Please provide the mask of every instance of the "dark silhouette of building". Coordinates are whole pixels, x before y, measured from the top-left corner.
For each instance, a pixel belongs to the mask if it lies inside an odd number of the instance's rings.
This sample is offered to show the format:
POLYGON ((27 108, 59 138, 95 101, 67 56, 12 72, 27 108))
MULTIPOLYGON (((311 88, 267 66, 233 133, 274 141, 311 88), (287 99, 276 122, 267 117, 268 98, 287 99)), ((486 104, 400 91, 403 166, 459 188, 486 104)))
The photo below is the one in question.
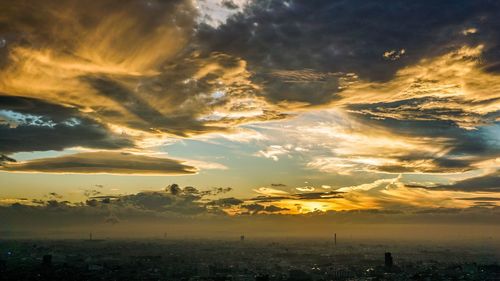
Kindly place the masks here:
POLYGON ((244 241, 245 240, 245 236, 243 235, 240 236, 240 241, 244 241))
POLYGON ((385 267, 389 269, 392 268, 393 264, 393 260, 392 255, 390 252, 386 252, 385 255, 385 267))
POLYGON ((334 233, 334 244, 336 247, 337 243, 337 235, 338 234, 334 233))
POLYGON ((42 261, 42 265, 45 267, 50 267, 52 264, 52 255, 48 254, 46 255, 44 255, 42 261))

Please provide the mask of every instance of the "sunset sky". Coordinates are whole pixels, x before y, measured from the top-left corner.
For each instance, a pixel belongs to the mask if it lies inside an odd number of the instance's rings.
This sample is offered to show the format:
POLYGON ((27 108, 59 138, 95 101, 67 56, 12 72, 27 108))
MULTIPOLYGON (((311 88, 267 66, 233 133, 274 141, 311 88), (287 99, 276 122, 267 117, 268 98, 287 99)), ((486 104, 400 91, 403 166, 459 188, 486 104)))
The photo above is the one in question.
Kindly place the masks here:
POLYGON ((91 1, 63 0, 0 0, 0 217, 13 225, 28 225, 39 217, 56 224, 74 218, 114 225, 123 221, 156 219, 243 217, 257 220, 270 215, 276 220, 293 216, 342 216, 342 220, 376 221, 392 213, 394 220, 431 220, 445 213, 449 221, 473 220, 498 221, 500 214, 500 2, 485 0, 413 1, 337 0, 255 0, 113 0, 91 1))

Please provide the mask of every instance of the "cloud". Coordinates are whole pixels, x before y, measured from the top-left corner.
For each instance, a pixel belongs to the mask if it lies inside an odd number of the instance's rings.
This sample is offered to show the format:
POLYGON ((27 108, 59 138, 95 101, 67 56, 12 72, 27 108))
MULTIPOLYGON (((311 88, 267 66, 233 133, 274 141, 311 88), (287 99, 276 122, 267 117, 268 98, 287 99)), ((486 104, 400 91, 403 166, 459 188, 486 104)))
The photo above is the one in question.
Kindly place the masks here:
POLYGON ((198 214, 205 212, 204 206, 195 202, 202 198, 195 195, 182 193, 174 194, 163 192, 141 192, 133 195, 122 196, 119 200, 119 203, 127 205, 129 204, 141 209, 149 211, 162 212, 172 212, 184 215, 198 214))
MULTIPOLYGON (((120 5, 110 0, 83 6, 71 0, 41 5, 34 3, 33 9, 37 9, 39 17, 33 17, 31 13, 16 5, 5 6, 10 31, 18 36, 9 40, 2 90, 7 94, 43 98, 56 103, 69 104, 103 122, 150 132, 160 132, 183 136, 225 130, 224 124, 235 125, 250 121, 283 118, 278 109, 267 103, 264 99, 279 103, 286 101, 313 104, 324 104, 336 99, 336 94, 360 74, 363 81, 380 80, 379 76, 390 77, 404 66, 415 63, 429 55, 429 47, 446 39, 467 42, 459 32, 456 38, 444 37, 442 33, 446 28, 463 30, 462 22, 430 5, 414 4, 410 9, 403 3, 395 3, 395 10, 388 11, 376 2, 365 3, 360 7, 351 3, 340 2, 335 5, 326 3, 316 6, 295 2, 288 5, 279 2, 253 3, 240 13, 218 28, 201 27, 194 34, 197 12, 190 1, 151 2, 150 6, 138 1, 131 1, 120 5), (405 25, 396 27, 385 18, 406 18, 404 14, 414 14, 415 9, 434 14, 439 21, 402 21, 405 25), (405 46, 409 58, 400 63, 388 63, 380 58, 380 54, 394 49, 395 41, 405 46), (376 17, 378 32, 373 32, 370 25, 362 25, 354 19, 367 17, 363 12, 371 9, 387 13, 387 17, 378 17, 379 13, 368 13, 368 17, 376 17), (301 41, 302 45, 295 48, 281 48, 291 39, 301 41), (324 16, 313 18, 300 16, 317 10, 324 16), (308 35, 318 32, 325 35, 319 40, 308 35), (73 92, 72 96, 52 94, 60 91, 73 92), (367 49, 361 42, 377 42, 367 49), (344 10, 343 14, 330 17, 338 9, 344 10), (378 34, 393 33, 393 40, 378 34), (90 19, 86 25, 77 19, 86 18, 90 19), (180 39, 175 42, 164 39, 173 37, 180 39), (64 13, 72 15, 67 17, 53 16, 64 13), (44 32, 33 33, 33 26, 44 32), (305 58, 312 48, 314 55, 305 58), (238 27, 242 32, 232 32, 238 27), (249 40, 237 40, 242 36, 249 40)), ((473 5, 469 17, 473 19, 482 12, 487 13, 494 9, 473 5)), ((459 15, 464 8, 452 5, 450 14, 459 15)), ((225 7, 234 2, 226 0, 225 7)))
POLYGON ((47 204, 32 206, 17 203, 6 206, 0 206, 0 216, 4 217, 2 235, 6 237, 20 237, 33 238, 37 237, 80 238, 91 229, 98 237, 160 237, 167 230, 170 237, 193 237, 197 238, 218 237, 233 238, 243 234, 255 237, 273 237, 285 233, 290 237, 324 237, 326 229, 334 227, 337 233, 353 233, 353 238, 385 238, 430 239, 448 241, 454 233, 467 233, 471 239, 478 239, 486 235, 493 237, 498 230, 496 224, 500 215, 498 207, 485 207, 477 206, 465 209, 447 208, 426 211, 372 210, 339 211, 317 212, 295 215, 287 215, 285 211, 276 211, 278 206, 268 208, 270 212, 262 212, 249 216, 250 212, 234 216, 202 213, 185 215, 172 212, 158 212, 146 210, 129 205, 105 205, 110 208, 94 207, 63 203, 57 207, 47 204), (55 230, 58 236, 54 236, 55 230))
POLYGON ((225 170, 229 169, 228 167, 222 164, 214 162, 210 162, 195 160, 187 160, 185 161, 187 165, 191 165, 199 168, 200 169, 207 169, 221 170, 225 170))
POLYGON ((498 190, 492 189, 482 189, 479 187, 476 189, 464 189, 454 188, 453 185, 439 185, 439 188, 427 188, 423 186, 409 186, 405 184, 401 176, 396 178, 383 179, 377 180, 371 183, 337 189, 337 191, 342 191, 345 199, 350 201, 354 204, 367 204, 383 209, 391 209, 426 208, 430 209, 441 208, 465 208, 474 206, 469 201, 475 201, 471 198, 483 197, 487 194, 478 191, 487 192, 488 196, 496 197, 498 190))
POLYGON ((136 229, 150 235, 154 232, 163 233, 165 227, 171 227, 172 232, 195 231, 203 230, 204 237, 209 226, 226 231, 233 226, 240 234, 242 225, 250 225, 249 230, 258 227, 260 232, 265 231, 270 224, 281 232, 287 223, 305 225, 312 231, 317 227, 322 229, 319 233, 324 234, 324 226, 335 224, 337 228, 343 225, 376 225, 377 229, 383 225, 394 224, 399 229, 403 222, 407 227, 412 224, 467 225, 487 224, 490 228, 492 223, 498 221, 498 193, 484 193, 456 192, 418 188, 406 188, 399 177, 350 187, 346 192, 304 193, 290 194, 281 198, 273 197, 273 201, 229 197, 210 199, 214 190, 200 190, 191 186, 182 187, 176 184, 169 185, 162 190, 146 191, 124 195, 100 195, 89 198, 84 202, 69 202, 58 196, 52 196, 42 200, 14 199, 0 199, 0 213, 9 229, 19 229, 43 232, 53 228, 76 231, 79 235, 90 227, 100 232, 109 227, 119 232, 125 229, 136 229), (264 220, 269 220, 267 227, 261 224, 264 220))
POLYGON ((117 195, 109 196, 105 195, 93 196, 86 201, 87 206, 100 208, 104 207, 112 212, 115 217, 126 217, 127 209, 131 209, 136 212, 153 212, 149 216, 168 216, 172 215, 183 216, 200 215, 212 213, 221 215, 225 213, 221 210, 242 204, 242 201, 233 197, 210 199, 211 196, 215 196, 223 193, 228 192, 229 188, 216 188, 205 190, 200 190, 191 186, 182 187, 177 184, 170 184, 162 191, 144 191, 133 194, 125 195, 117 195))
MULTIPOLYGON (((300 214, 314 212, 318 212, 357 210, 376 210, 380 211, 391 210, 404 212, 411 211, 441 209, 461 209, 474 207, 479 202, 486 202, 493 207, 497 205, 498 189, 477 186, 477 188, 468 190, 455 188, 451 185, 437 185, 438 187, 430 187, 410 185, 405 182, 402 175, 396 177, 380 179, 370 182, 352 186, 344 186, 331 191, 295 193, 262 192, 262 190, 254 190, 262 195, 246 200, 246 205, 251 205, 252 212, 260 212, 262 208, 251 204, 256 204, 264 206, 272 204, 282 208, 287 208, 289 214, 300 214)), ((497 177, 488 180, 490 184, 497 181, 497 177)))
POLYGON ((400 59, 405 53, 406 51, 405 49, 401 49, 399 50, 392 50, 384 52, 383 55, 384 58, 390 60, 396 60, 400 59))
POLYGON ((55 173, 80 173, 87 174, 91 173, 124 174, 163 175, 192 174, 197 172, 197 168, 186 165, 177 160, 165 158, 160 158, 134 154, 121 152, 113 152, 101 151, 99 152, 85 152, 50 158, 45 158, 4 164, 1 170, 12 172, 32 172, 55 173))
POLYGON ((305 186, 303 187, 297 187, 296 190, 304 192, 308 191, 311 192, 315 190, 315 188, 311 186, 305 186))
POLYGON ((343 198, 342 192, 335 191, 331 191, 329 192, 316 192, 300 193, 294 194, 291 198, 302 200, 317 199, 330 199, 343 198))
POLYGON ((437 5, 431 1, 421 1, 409 5, 404 1, 393 1, 389 10, 385 4, 375 1, 334 1, 319 3, 292 1, 254 1, 243 12, 232 17, 224 24, 216 28, 203 28, 200 37, 210 50, 217 50, 244 58, 248 61, 249 68, 258 73, 252 79, 263 88, 262 95, 274 102, 295 102, 305 105, 325 104, 338 98, 336 94, 343 90, 343 77, 352 74, 365 81, 389 81, 400 70, 423 59, 438 56, 456 48, 487 42, 485 50, 485 59, 490 63, 496 64, 498 57, 498 31, 493 28, 497 22, 495 15, 499 8, 496 4, 486 1, 470 2, 464 1, 452 2, 444 2, 437 5), (289 79, 278 79, 269 73, 283 70, 295 72, 308 71, 321 74, 332 73, 340 75, 330 79, 320 80, 314 79, 301 84, 289 79), (471 27, 475 27, 479 32, 465 36, 462 31, 471 27), (294 42, 301 42, 292 48, 288 47, 294 42), (389 59, 384 59, 384 52, 389 59))
POLYGON ((154 146, 167 139, 197 138, 205 140, 217 137, 256 146, 254 155, 282 162, 292 159, 311 173, 365 182, 325 192, 302 186, 285 192, 279 184, 255 189, 257 197, 248 199, 231 197, 218 198, 226 189, 204 190, 170 184, 167 190, 116 196, 89 194, 84 207, 53 199, 38 206, 14 206, 14 210, 77 210, 101 209, 106 222, 119 221, 109 214, 109 208, 132 209, 137 213, 162 213, 213 214, 228 209, 235 213, 245 205, 241 212, 301 214, 341 210, 393 210, 440 209, 436 213, 449 213, 461 208, 494 207, 496 201, 463 198, 496 198, 498 173, 491 173, 500 155, 499 132, 500 73, 499 4, 487 0, 471 1, 392 1, 389 7, 379 1, 253 1, 244 5, 242 1, 123 1, 107 0, 84 3, 74 0, 26 1, 19 3, 0 3, 0 170, 15 172, 142 174, 153 175, 194 174, 199 169, 226 169, 225 164, 154 157, 143 154, 146 145, 154 146), (62 150, 73 147, 107 150, 16 162, 11 154, 28 151, 62 150), (432 174, 444 181, 430 185, 411 186, 404 181, 407 174, 432 174), (445 179, 464 174, 489 174, 444 185, 445 179), (136 154, 121 153, 128 149, 136 154))
POLYGON ((291 137, 299 135, 300 143, 293 144, 313 151, 300 156, 313 158, 306 164, 310 168, 347 175, 359 171, 387 173, 458 173, 476 169, 478 164, 499 155, 496 133, 499 113, 498 68, 498 31, 492 28, 497 22, 495 13, 500 7, 487 1, 474 3, 463 1, 436 5, 426 0, 409 6, 403 1, 391 2, 391 9, 376 1, 351 2, 341 1, 314 3, 271 1, 258 1, 250 4, 243 12, 232 17, 224 24, 216 28, 201 26, 199 36, 206 53, 215 50, 243 58, 254 75, 248 78, 262 89, 258 93, 268 101, 303 116, 305 112, 327 107, 348 112, 338 124, 335 116, 321 117, 308 123, 281 121, 276 131, 269 131, 268 145, 256 154, 277 161, 283 155, 291 156, 296 152, 286 149, 291 137), (273 136, 277 131, 290 133, 277 141, 273 136), (431 15, 434 20, 417 16, 422 14, 431 15), (292 48, 287 47, 293 42, 301 42, 292 48), (400 20, 401 25, 394 25, 395 20, 400 20))
POLYGON ((500 198, 496 197, 473 197, 469 198, 456 198, 462 200, 481 201, 500 201, 500 198))
POLYGON ((481 176, 469 178, 464 180, 458 181, 451 184, 445 185, 440 185, 429 187, 429 189, 438 190, 448 190, 461 191, 476 192, 480 191, 487 192, 500 192, 500 172, 497 171, 492 173, 481 176))
MULTIPOLYGON (((124 3, 109 0, 83 5, 75 0, 44 2, 27 1, 32 5, 2 4, 2 34, 6 34, 1 48, 0 87, 1 95, 34 100, 48 109, 58 106, 65 116, 41 112, 33 106, 21 112, 24 119, 36 117, 36 124, 25 122, 14 127, 1 123, 3 142, 0 152, 7 154, 21 151, 58 150, 75 146, 103 149, 115 149, 140 145, 145 138, 190 137, 202 134, 238 133, 237 127, 247 123, 282 120, 320 108, 342 107, 353 122, 304 126, 300 142, 289 148, 289 142, 271 143, 256 154, 274 160, 311 150, 307 166, 321 171, 347 174, 358 171, 393 173, 456 173, 473 169, 477 163, 498 152, 487 131, 498 120, 498 49, 496 12, 500 7, 488 1, 443 3, 394 1, 389 9, 378 1, 334 1, 319 3, 271 1, 256 1, 243 5, 242 1, 213 1, 198 9, 189 1, 128 1, 124 3), (204 6, 235 10, 231 13, 212 9, 208 13, 215 17, 219 14, 224 18, 220 25, 207 25, 200 21, 204 6), (334 141, 325 140, 329 126, 341 133, 334 141), (312 141, 303 140, 308 133, 312 141), (415 133, 400 132, 406 128, 415 133)), ((249 139, 253 136, 244 134, 234 138, 249 139)))
POLYGON ((368 120, 341 109, 330 109, 306 113, 290 120, 254 125, 254 127, 268 136, 268 140, 261 143, 269 151, 269 147, 278 147, 296 162, 301 162, 305 167, 327 173, 334 173, 342 175, 352 175, 359 172, 382 173, 458 173, 477 169, 500 154, 497 138, 498 126, 487 126, 472 130, 462 129, 445 122, 429 121, 425 122, 419 121, 413 122, 392 120, 368 120), (292 149, 299 146, 305 150, 292 149))
MULTIPOLYGON (((1 5, 2 14, 1 21, 9 23, 1 25, 2 34, 9 34, 1 54, 0 89, 2 96, 21 97, 64 107, 64 113, 71 109, 71 115, 84 118, 74 129, 54 121, 56 129, 20 126, 3 134, 16 134, 8 139, 30 139, 29 131, 42 142, 37 146, 25 146, 26 151, 57 149, 74 145, 77 139, 82 139, 82 146, 97 148, 115 148, 106 142, 107 127, 116 132, 134 133, 133 139, 137 141, 150 137, 180 136, 185 137, 208 133, 228 132, 242 123, 280 119, 287 117, 257 94, 258 88, 249 79, 250 74, 243 59, 216 51, 203 55, 197 50, 200 43, 195 40, 198 12, 192 1, 184 0, 146 2, 134 0, 125 3, 109 0, 83 5, 76 0, 52 1, 42 4, 36 1, 28 1, 29 5, 1 5), (78 132, 87 134, 86 138, 79 138, 78 132)), ((44 115, 32 106, 23 113, 37 116, 44 115)), ((21 148, 11 148, 8 152, 15 152, 21 148)), ((122 142, 120 146, 131 146, 122 142)))
POLYGON ((94 120, 87 117, 74 108, 60 105, 34 98, 7 96, 0 95, 0 152, 8 154, 15 152, 45 150, 60 150, 71 147, 83 146, 92 148, 111 149, 116 149, 135 146, 134 142, 125 136, 116 134, 112 132, 104 125, 99 123, 94 120))
POLYGON ((481 66, 482 55, 484 51, 484 44, 473 47, 463 47, 438 57, 427 58, 415 64, 397 71, 392 80, 381 82, 375 82, 361 81, 353 85, 340 94, 339 100, 336 104, 349 104, 354 112, 378 119, 392 118, 390 119, 417 121, 447 121, 465 129, 472 129, 482 126, 493 124, 500 113, 498 109, 499 101, 498 91, 500 87, 498 74, 485 71, 481 66))
POLYGON ((254 191, 260 194, 268 196, 281 196, 289 194, 288 192, 282 190, 271 188, 265 187, 261 187, 257 189, 254 189, 254 191))
POLYGON ((182 187, 175 183, 169 185, 162 191, 144 191, 133 194, 125 195, 114 195, 110 196, 106 195, 91 196, 86 202, 86 205, 92 207, 101 207, 105 206, 109 209, 124 209, 131 208, 149 212, 155 212, 152 215, 162 216, 176 214, 180 216, 185 216, 209 214, 225 214, 224 210, 241 204, 245 201, 232 197, 213 199, 213 196, 217 196, 231 191, 231 188, 224 188, 220 187, 211 189, 201 190, 191 186, 182 187))
POLYGON ((222 198, 215 200, 212 201, 207 204, 212 205, 214 205, 226 208, 229 207, 236 206, 241 204, 245 202, 244 201, 233 197, 230 197, 226 198, 222 198))
POLYGON ((284 146, 278 145, 272 145, 270 146, 264 150, 260 150, 256 155, 256 156, 260 156, 271 159, 274 161, 278 161, 279 160, 279 156, 283 155, 287 155, 289 152, 289 148, 284 146))
POLYGON ((263 205, 255 203, 252 204, 242 205, 242 208, 245 209, 251 214, 256 215, 254 214, 269 213, 278 213, 283 211, 287 211, 290 210, 286 208, 282 208, 274 205, 263 205))
POLYGON ((83 202, 70 202, 63 199, 59 194, 53 193, 49 194, 46 199, 31 200, 25 199, 1 199, 0 214, 8 213, 14 218, 22 218, 23 222, 29 221, 29 214, 41 218, 50 218, 63 224, 79 224, 75 222, 101 221, 107 224, 118 224, 132 220, 173 219, 173 220, 199 216, 208 218, 212 215, 223 217, 227 215, 223 210, 243 203, 244 202, 233 197, 213 199, 209 197, 225 192, 229 188, 216 188, 205 190, 200 190, 191 186, 180 187, 176 184, 169 184, 164 190, 152 191, 142 191, 137 193, 125 195, 104 195, 90 196, 83 202))
POLYGON ((229 9, 233 9, 232 10, 240 8, 239 7, 239 6, 231 0, 222 0, 221 3, 221 5, 229 9))

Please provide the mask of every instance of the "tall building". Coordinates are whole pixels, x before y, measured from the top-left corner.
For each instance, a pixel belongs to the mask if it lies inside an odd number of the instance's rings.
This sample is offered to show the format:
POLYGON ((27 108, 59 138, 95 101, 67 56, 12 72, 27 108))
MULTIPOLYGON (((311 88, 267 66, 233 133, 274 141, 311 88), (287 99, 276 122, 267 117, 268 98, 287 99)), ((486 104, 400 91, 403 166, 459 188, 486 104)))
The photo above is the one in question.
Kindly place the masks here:
POLYGON ((42 261, 42 265, 48 267, 52 265, 52 255, 48 254, 46 255, 44 255, 42 261))
POLYGON ((388 268, 392 268, 393 264, 393 260, 392 255, 390 252, 386 252, 385 255, 385 266, 388 268))
POLYGON ((240 241, 244 241, 245 240, 245 236, 243 235, 240 236, 240 241))
POLYGON ((334 233, 334 244, 336 247, 337 243, 337 235, 338 234, 334 233))

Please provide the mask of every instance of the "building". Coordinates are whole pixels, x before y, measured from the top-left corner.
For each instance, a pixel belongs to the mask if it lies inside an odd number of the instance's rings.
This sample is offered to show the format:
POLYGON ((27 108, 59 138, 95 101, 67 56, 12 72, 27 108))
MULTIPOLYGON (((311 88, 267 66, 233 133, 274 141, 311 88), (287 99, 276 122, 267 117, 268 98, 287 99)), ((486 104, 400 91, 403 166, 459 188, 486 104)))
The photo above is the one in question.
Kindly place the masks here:
POLYGON ((392 268, 393 264, 393 260, 392 255, 390 252, 386 252, 385 255, 385 267, 389 269, 392 268))

